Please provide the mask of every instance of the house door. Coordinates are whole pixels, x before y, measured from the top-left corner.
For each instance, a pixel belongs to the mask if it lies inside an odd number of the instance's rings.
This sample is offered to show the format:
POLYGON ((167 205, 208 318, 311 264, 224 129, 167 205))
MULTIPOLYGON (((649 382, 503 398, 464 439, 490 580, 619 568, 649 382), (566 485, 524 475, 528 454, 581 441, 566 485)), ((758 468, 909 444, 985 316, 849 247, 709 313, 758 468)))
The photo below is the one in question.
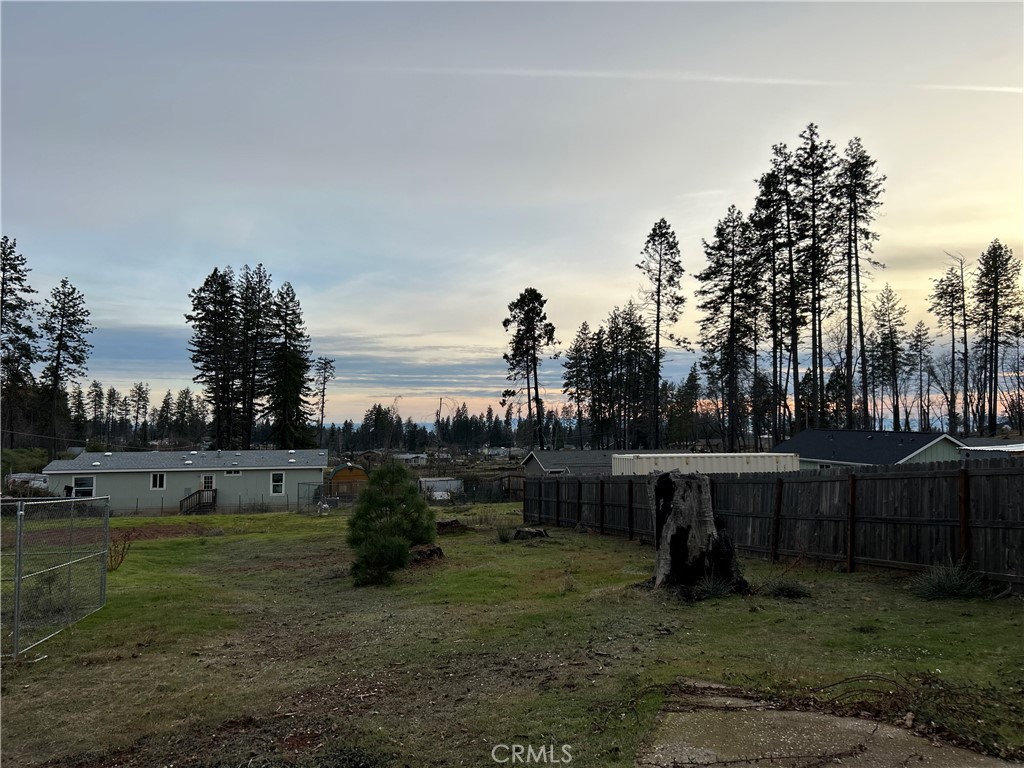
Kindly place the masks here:
POLYGON ((214 490, 215 486, 214 480, 215 476, 212 474, 203 474, 201 477, 201 490, 214 490))

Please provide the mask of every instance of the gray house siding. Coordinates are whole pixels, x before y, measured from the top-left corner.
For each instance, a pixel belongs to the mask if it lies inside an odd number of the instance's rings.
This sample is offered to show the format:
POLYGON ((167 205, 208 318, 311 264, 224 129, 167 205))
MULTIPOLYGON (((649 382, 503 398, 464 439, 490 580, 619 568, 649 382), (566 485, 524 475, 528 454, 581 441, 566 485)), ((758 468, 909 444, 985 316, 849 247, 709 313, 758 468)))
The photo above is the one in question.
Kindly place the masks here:
POLYGON ((248 457, 242 454, 234 454, 230 457, 196 454, 184 457, 154 456, 150 454, 137 454, 136 462, 147 466, 132 467, 133 460, 124 454, 109 457, 101 454, 86 454, 72 461, 53 462, 45 470, 51 494, 64 497, 69 487, 74 495, 110 496, 111 512, 118 514, 177 514, 181 500, 198 490, 212 486, 217 492, 217 509, 224 512, 239 511, 254 505, 276 509, 296 509, 299 498, 299 486, 303 483, 322 484, 324 459, 316 452, 303 451, 292 454, 281 452, 251 452, 259 456, 248 457), (209 466, 180 466, 185 458, 195 463, 209 466), (245 463, 258 463, 264 466, 246 467, 245 463), (235 466, 225 466, 229 457, 235 466), (269 453, 282 453, 280 457, 269 453))

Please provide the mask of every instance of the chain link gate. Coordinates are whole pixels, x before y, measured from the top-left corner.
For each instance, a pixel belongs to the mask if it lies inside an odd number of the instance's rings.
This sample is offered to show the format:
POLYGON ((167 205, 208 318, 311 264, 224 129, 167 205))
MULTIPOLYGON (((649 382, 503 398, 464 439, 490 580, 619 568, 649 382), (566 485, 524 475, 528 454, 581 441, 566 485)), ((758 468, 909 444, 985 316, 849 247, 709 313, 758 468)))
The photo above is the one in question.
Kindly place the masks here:
POLYGON ((3 501, 0 509, 0 656, 13 659, 101 608, 105 604, 109 530, 109 497, 3 501))

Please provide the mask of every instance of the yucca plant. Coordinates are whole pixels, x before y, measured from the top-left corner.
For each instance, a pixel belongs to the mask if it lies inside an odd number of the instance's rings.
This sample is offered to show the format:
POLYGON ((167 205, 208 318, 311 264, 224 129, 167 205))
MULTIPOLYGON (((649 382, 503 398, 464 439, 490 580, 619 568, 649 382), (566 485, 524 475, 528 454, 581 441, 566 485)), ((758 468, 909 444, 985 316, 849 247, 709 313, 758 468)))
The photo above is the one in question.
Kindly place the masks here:
POLYGON ((926 600, 955 599, 970 599, 985 596, 985 584, 982 575, 964 562, 933 566, 913 579, 910 590, 917 596, 926 600))

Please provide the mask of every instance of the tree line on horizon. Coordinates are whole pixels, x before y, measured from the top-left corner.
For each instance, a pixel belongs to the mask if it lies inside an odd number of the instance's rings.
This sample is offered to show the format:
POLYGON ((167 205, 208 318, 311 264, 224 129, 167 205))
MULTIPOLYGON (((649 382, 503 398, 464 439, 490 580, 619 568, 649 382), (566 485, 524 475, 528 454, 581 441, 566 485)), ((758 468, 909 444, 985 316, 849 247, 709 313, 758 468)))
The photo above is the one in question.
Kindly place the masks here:
POLYGON ((1024 433, 1024 303, 1019 282, 1021 262, 1006 245, 994 239, 971 270, 960 255, 933 282, 929 308, 941 325, 938 338, 923 321, 907 329, 907 307, 888 282, 869 303, 864 280, 885 266, 873 256, 878 234, 873 230, 886 180, 858 138, 851 139, 842 153, 811 123, 800 133, 798 146, 773 145, 768 167, 758 178, 749 214, 731 204, 703 244, 704 267, 697 272, 696 308, 701 312, 695 346, 671 332, 687 301, 679 282, 685 272, 675 233, 664 218, 654 224, 636 265, 647 280, 637 297, 614 309, 597 329, 584 321, 563 351, 556 351, 555 328, 546 318, 546 299, 534 288, 526 288, 510 306, 502 327, 512 332, 504 358, 512 387, 503 391, 503 403, 525 403, 533 444, 543 449, 553 443, 552 416, 581 448, 685 448, 712 439, 730 452, 776 443, 806 428, 883 429, 995 434, 1001 421, 1024 433), (545 409, 538 375, 543 359, 561 357, 563 406, 545 409), (696 351, 699 358, 683 381, 664 381, 661 374, 666 349, 696 351))
POLYGON ((12 238, 2 237, 2 314, 0 318, 3 447, 46 446, 52 456, 71 441, 117 446, 201 444, 224 449, 335 447, 340 451, 451 446, 464 450, 490 446, 684 449, 714 442, 731 451, 773 444, 806 428, 948 431, 955 434, 993 434, 1006 424, 1024 433, 1024 299, 1020 285, 1021 260, 997 239, 971 264, 956 254, 933 280, 929 309, 939 324, 935 333, 922 321, 907 329, 907 307, 888 283, 869 302, 864 285, 869 274, 885 267, 874 257, 875 222, 886 180, 857 137, 841 152, 810 123, 793 149, 782 143, 772 146, 767 169, 758 177, 748 214, 730 204, 704 243, 694 300, 701 315, 697 339, 679 338, 673 331, 688 301, 680 282, 686 273, 675 234, 664 217, 653 224, 636 265, 645 280, 638 293, 594 325, 585 321, 561 351, 541 293, 529 286, 508 307, 507 389, 501 393, 500 410, 470 416, 465 403, 427 429, 375 403, 360 423, 323 424, 328 386, 336 375, 332 358, 313 356, 298 297, 288 281, 275 289, 265 267, 215 268, 189 296, 190 354, 198 388, 166 393, 159 406, 151 407, 149 384, 137 381, 126 394, 95 381, 83 387, 93 328, 82 294, 64 277, 43 302, 35 301, 27 264, 12 238), (676 383, 661 376, 667 352, 682 349, 699 355, 688 375, 676 383), (540 376, 544 360, 561 358, 560 404, 546 404, 540 376))
POLYGON ((445 446, 468 452, 486 445, 510 445, 517 440, 509 413, 503 420, 488 407, 486 414, 471 415, 464 403, 442 418, 440 412, 432 430, 399 416, 396 408, 373 404, 359 425, 348 419, 340 425, 324 423, 327 387, 335 375, 334 361, 327 357, 313 358, 298 299, 289 282, 274 290, 265 267, 215 268, 189 296, 193 310, 184 316, 193 329, 189 344, 198 389, 167 390, 158 404, 152 401, 152 387, 145 381, 135 382, 126 393, 95 379, 83 386, 91 344, 87 337, 93 330, 83 295, 65 277, 43 304, 34 300, 27 260, 17 250, 16 240, 2 237, 2 315, 0 321, 3 384, 2 397, 3 448, 45 447, 52 458, 73 443, 95 450, 142 450, 204 447, 229 449, 326 447, 338 453, 372 449, 420 451, 445 446))

